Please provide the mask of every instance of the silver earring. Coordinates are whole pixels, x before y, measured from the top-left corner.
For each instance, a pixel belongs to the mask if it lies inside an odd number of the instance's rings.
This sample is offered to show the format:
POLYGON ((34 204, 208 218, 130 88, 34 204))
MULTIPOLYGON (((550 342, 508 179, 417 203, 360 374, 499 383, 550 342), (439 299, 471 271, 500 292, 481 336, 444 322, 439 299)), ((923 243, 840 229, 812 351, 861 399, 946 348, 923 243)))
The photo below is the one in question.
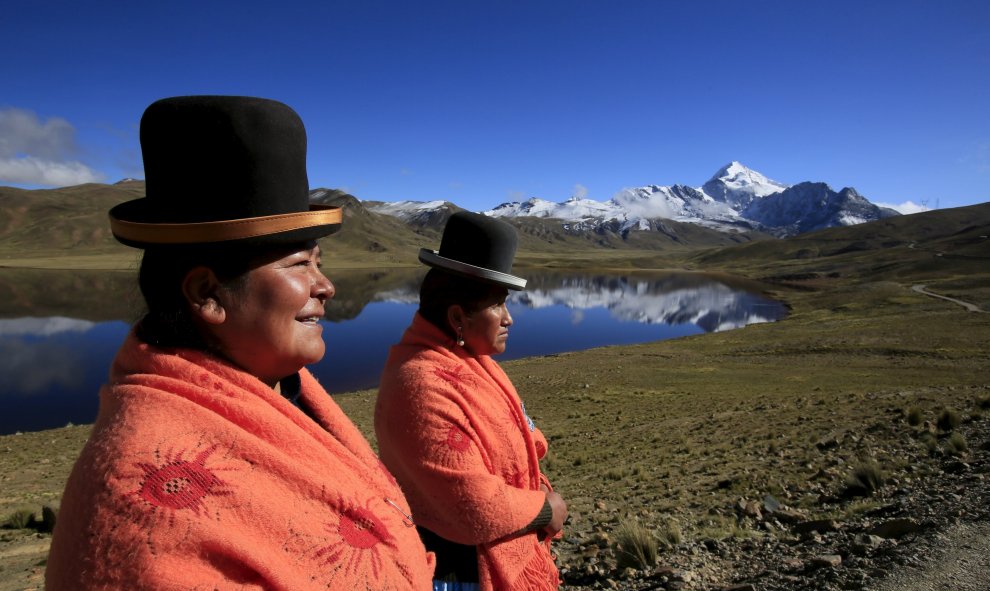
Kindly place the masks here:
POLYGON ((463 347, 465 343, 462 333, 462 327, 458 327, 457 330, 457 337, 456 344, 459 346, 463 347))

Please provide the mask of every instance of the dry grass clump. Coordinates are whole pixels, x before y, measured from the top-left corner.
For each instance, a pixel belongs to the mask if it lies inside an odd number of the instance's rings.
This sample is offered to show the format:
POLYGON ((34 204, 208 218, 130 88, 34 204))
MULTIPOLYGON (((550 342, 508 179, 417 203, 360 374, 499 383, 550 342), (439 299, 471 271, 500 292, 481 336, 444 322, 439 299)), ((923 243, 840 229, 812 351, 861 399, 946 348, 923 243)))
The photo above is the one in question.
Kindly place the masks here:
POLYGON ((949 436, 947 440, 947 447, 950 454, 955 455, 961 455, 969 450, 968 442, 962 434, 956 431, 949 436))
POLYGON ((625 474, 622 470, 613 468, 608 470, 603 474, 604 478, 610 481, 620 481, 625 478, 625 474))
POLYGON ((938 418, 936 425, 938 429, 946 433, 951 432, 961 424, 961 416, 959 412, 950 408, 943 409, 938 418))
POLYGON ((922 423, 923 419, 923 413, 922 409, 916 406, 914 406, 908 409, 906 416, 907 423, 912 426, 918 426, 922 423))
POLYGON ((650 530, 637 521, 631 520, 622 520, 615 532, 615 537, 617 565, 620 570, 627 568, 643 569, 655 566, 658 559, 659 541, 650 530))
POLYGON ((665 522, 660 525, 657 532, 660 540, 667 548, 679 545, 683 540, 683 536, 681 528, 678 522, 672 518, 668 518, 665 522))
POLYGON ((937 454, 939 446, 938 445, 938 440, 935 435, 929 432, 924 432, 920 438, 920 442, 925 448, 930 457, 937 454))
POLYGON ((723 515, 715 515, 703 521, 698 526, 697 537, 701 539, 707 539, 722 540, 730 538, 737 539, 743 539, 753 537, 754 533, 752 530, 748 529, 737 519, 723 515))
POLYGON ((884 482, 884 474, 878 463, 874 461, 869 461, 857 465, 847 479, 844 495, 849 497, 860 496, 870 496, 880 488, 884 482))
POLYGON ((26 509, 22 509, 14 512, 5 519, 2 525, 3 529, 27 529, 32 525, 35 519, 35 514, 31 511, 26 509))

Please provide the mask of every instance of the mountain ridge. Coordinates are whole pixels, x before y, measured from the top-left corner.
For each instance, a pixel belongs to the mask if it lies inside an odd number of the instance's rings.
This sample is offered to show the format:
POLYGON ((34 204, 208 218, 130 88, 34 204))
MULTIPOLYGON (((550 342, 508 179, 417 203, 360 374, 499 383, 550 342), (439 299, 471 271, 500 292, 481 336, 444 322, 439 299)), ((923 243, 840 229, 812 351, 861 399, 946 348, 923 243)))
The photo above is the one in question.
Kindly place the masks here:
MULTIPOLYGON (((771 179, 734 160, 722 167, 699 188, 683 184, 653 185, 622 189, 605 202, 573 196, 559 203, 534 196, 526 201, 506 202, 483 212, 487 215, 506 219, 531 217, 558 221, 569 229, 602 232, 619 224, 618 232, 625 236, 630 232, 649 231, 659 220, 691 223, 727 233, 754 231, 785 237, 812 230, 877 220, 900 213, 874 205, 852 188, 835 191, 825 182, 805 182, 790 186, 771 179)), ((374 211, 403 219, 426 214, 434 202, 403 201, 392 203, 373 202, 368 206, 374 211)))

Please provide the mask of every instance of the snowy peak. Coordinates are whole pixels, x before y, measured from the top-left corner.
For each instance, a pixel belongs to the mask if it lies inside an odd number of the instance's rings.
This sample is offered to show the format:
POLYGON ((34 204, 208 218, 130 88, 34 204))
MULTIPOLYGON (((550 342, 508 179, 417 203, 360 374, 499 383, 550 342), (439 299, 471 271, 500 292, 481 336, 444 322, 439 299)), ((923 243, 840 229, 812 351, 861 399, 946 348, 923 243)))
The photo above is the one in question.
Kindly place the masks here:
MULTIPOLYGON (((667 186, 654 185, 623 189, 605 203, 574 195, 561 203, 535 197, 525 201, 504 203, 483 213, 490 216, 505 218, 530 217, 560 220, 568 231, 617 231, 624 237, 631 231, 662 231, 662 220, 691 223, 731 233, 755 229, 782 236, 828 227, 856 224, 888 217, 897 213, 876 206, 849 187, 835 194, 825 183, 801 183, 792 187, 773 180, 735 161, 719 169, 701 188, 678 184, 667 186)), ((367 202, 366 206, 373 212, 394 216, 413 224, 437 227, 458 207, 446 201, 415 202, 405 201, 396 203, 367 202)))
POLYGON ((425 212, 430 212, 439 209, 448 203, 446 201, 438 200, 425 202, 413 201, 387 202, 366 204, 367 208, 374 212, 400 218, 408 221, 409 218, 418 216, 425 212))
POLYGON ((384 202, 369 201, 363 204, 369 211, 398 218, 414 226, 421 226, 442 227, 450 215, 462 209, 452 203, 443 200, 425 201, 408 201, 384 202))
POLYGON ((726 203, 738 212, 744 209, 755 200, 786 190, 788 186, 768 178, 760 173, 748 168, 737 161, 733 161, 716 172, 714 176, 702 186, 702 190, 714 199, 726 203))
POLYGON ((512 202, 502 204, 483 213, 493 217, 527 217, 554 218, 574 222, 587 221, 585 220, 607 218, 615 214, 609 204, 577 197, 571 197, 566 201, 559 203, 537 198, 532 198, 524 202, 512 202))
POLYGON ((626 189, 618 193, 608 202, 619 215, 623 214, 627 221, 660 218, 699 223, 703 220, 710 222, 733 222, 738 216, 734 210, 722 203, 717 202, 699 190, 684 185, 662 186, 652 185, 635 189, 626 189))

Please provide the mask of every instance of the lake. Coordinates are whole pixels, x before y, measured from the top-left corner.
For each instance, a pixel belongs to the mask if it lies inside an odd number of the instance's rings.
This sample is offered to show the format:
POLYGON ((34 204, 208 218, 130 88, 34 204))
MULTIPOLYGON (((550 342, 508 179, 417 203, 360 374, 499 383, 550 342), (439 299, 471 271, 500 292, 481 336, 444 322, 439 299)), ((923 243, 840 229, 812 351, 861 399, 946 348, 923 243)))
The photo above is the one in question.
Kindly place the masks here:
MULTIPOLYGON (((99 387, 105 381, 111 361, 142 307, 133 273, 115 272, 2 269, 0 273, 0 434, 90 423, 95 419, 99 387)), ((708 332, 736 329, 754 323, 777 321, 788 313, 784 305, 761 294, 762 286, 734 278, 693 273, 640 273, 620 275, 521 272, 529 281, 526 291, 512 292, 507 305, 514 320, 506 353, 498 357, 499 361, 610 345, 640 343, 708 332)), ((328 305, 323 329, 328 352, 322 361, 310 368, 332 395, 376 386, 390 346, 399 340, 417 308, 418 286, 425 269, 407 269, 384 272, 341 272, 331 275, 338 294, 328 305)))

